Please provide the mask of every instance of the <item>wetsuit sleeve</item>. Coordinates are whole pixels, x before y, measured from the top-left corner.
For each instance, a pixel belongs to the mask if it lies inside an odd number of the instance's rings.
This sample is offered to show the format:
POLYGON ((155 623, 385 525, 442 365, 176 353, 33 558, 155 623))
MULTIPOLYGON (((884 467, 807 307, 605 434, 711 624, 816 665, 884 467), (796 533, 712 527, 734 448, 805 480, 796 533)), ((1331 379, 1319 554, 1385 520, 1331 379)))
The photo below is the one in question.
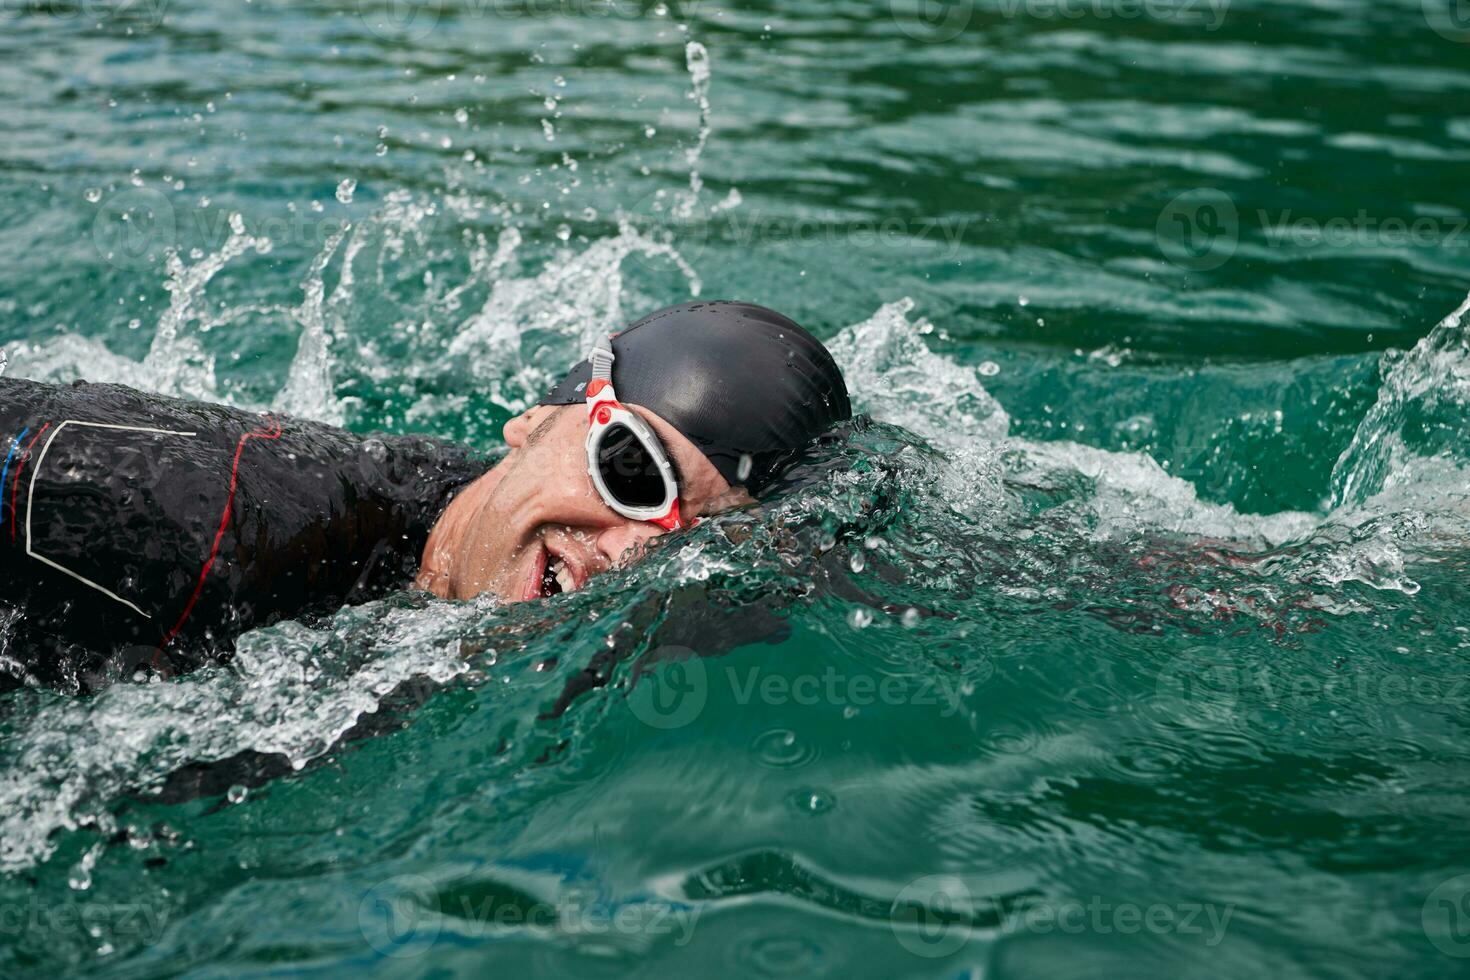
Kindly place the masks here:
POLYGON ((149 395, 122 386, 83 384, 62 387, 0 377, 0 585, 11 622, 0 641, 0 663, 66 686, 78 663, 124 650, 148 650, 185 662, 229 648, 237 633, 278 620, 367 598, 410 583, 430 530, 452 495, 488 469, 494 460, 464 448, 420 437, 364 436, 319 423, 149 395))

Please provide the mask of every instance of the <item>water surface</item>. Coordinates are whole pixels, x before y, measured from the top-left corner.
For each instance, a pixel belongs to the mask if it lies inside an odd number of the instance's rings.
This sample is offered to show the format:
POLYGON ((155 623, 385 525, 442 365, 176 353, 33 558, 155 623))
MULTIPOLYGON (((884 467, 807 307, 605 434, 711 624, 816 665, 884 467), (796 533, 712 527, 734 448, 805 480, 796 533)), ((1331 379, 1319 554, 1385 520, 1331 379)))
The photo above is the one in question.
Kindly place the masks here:
POLYGON ((299 413, 361 430, 423 431, 495 447, 501 426, 607 326, 689 297, 752 299, 784 310, 829 342, 872 420, 809 485, 775 507, 671 539, 641 567, 545 605, 443 604, 410 594, 245 636, 236 660, 165 684, 116 686, 89 701, 24 691, 0 703, 0 972, 13 976, 315 973, 771 976, 1444 976, 1470 955, 1467 716, 1470 344, 1458 316, 1470 282, 1464 173, 1470 156, 1470 30, 1448 2, 1341 3, 699 2, 150 3, 8 4, 0 16, 0 335, 13 376, 124 381, 151 390, 299 413))

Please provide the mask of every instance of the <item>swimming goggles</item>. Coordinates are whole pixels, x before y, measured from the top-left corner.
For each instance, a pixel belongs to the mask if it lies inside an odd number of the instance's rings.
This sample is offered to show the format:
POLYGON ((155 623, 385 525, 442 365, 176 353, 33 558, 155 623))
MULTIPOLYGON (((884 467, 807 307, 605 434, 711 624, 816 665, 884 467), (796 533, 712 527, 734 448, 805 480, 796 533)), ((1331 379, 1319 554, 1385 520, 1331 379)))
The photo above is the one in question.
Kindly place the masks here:
POLYGON ((589 358, 593 374, 585 392, 590 425, 586 443, 589 476, 600 495, 611 509, 625 518, 656 524, 668 531, 684 527, 679 511, 678 490, 673 468, 665 450, 653 429, 637 414, 619 403, 612 384, 611 371, 615 358, 609 337, 599 338, 589 358))

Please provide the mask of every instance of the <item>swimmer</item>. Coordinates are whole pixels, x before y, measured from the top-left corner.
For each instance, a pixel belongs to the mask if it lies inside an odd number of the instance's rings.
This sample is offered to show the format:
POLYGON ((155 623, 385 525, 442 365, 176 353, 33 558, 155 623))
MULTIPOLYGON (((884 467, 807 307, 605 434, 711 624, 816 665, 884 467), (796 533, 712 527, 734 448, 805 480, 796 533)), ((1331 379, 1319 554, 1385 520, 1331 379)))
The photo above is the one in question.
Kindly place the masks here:
POLYGON ((128 651, 145 666, 169 674, 231 647, 234 637, 248 629, 361 601, 413 585, 442 598, 466 599, 490 592, 506 603, 542 599, 584 588, 590 578, 637 560, 652 539, 689 528, 704 517, 749 504, 771 489, 812 440, 852 415, 844 379, 827 350, 799 325, 772 310, 746 303, 712 302, 673 306, 645 317, 595 346, 537 405, 506 423, 501 458, 419 436, 362 436, 319 423, 143 394, 122 386, 79 383, 65 387, 0 377, 0 604, 0 680, 87 690, 88 667, 128 651))

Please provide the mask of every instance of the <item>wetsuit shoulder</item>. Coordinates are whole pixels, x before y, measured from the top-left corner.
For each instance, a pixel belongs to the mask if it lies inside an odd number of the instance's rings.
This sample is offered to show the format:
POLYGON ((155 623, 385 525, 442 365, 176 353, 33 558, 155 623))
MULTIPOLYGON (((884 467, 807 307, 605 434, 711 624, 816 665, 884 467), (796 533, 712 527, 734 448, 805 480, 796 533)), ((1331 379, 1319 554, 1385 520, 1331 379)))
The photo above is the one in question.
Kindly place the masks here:
POLYGON ((125 386, 96 384, 60 386, 0 377, 0 584, 22 619, 12 626, 11 658, 31 667, 63 665, 97 654, 128 648, 160 649, 183 659, 225 648, 243 630, 312 610, 364 599, 410 582, 429 532, 453 493, 486 471, 494 460, 466 448, 420 437, 363 435, 308 420, 145 394, 125 386))

